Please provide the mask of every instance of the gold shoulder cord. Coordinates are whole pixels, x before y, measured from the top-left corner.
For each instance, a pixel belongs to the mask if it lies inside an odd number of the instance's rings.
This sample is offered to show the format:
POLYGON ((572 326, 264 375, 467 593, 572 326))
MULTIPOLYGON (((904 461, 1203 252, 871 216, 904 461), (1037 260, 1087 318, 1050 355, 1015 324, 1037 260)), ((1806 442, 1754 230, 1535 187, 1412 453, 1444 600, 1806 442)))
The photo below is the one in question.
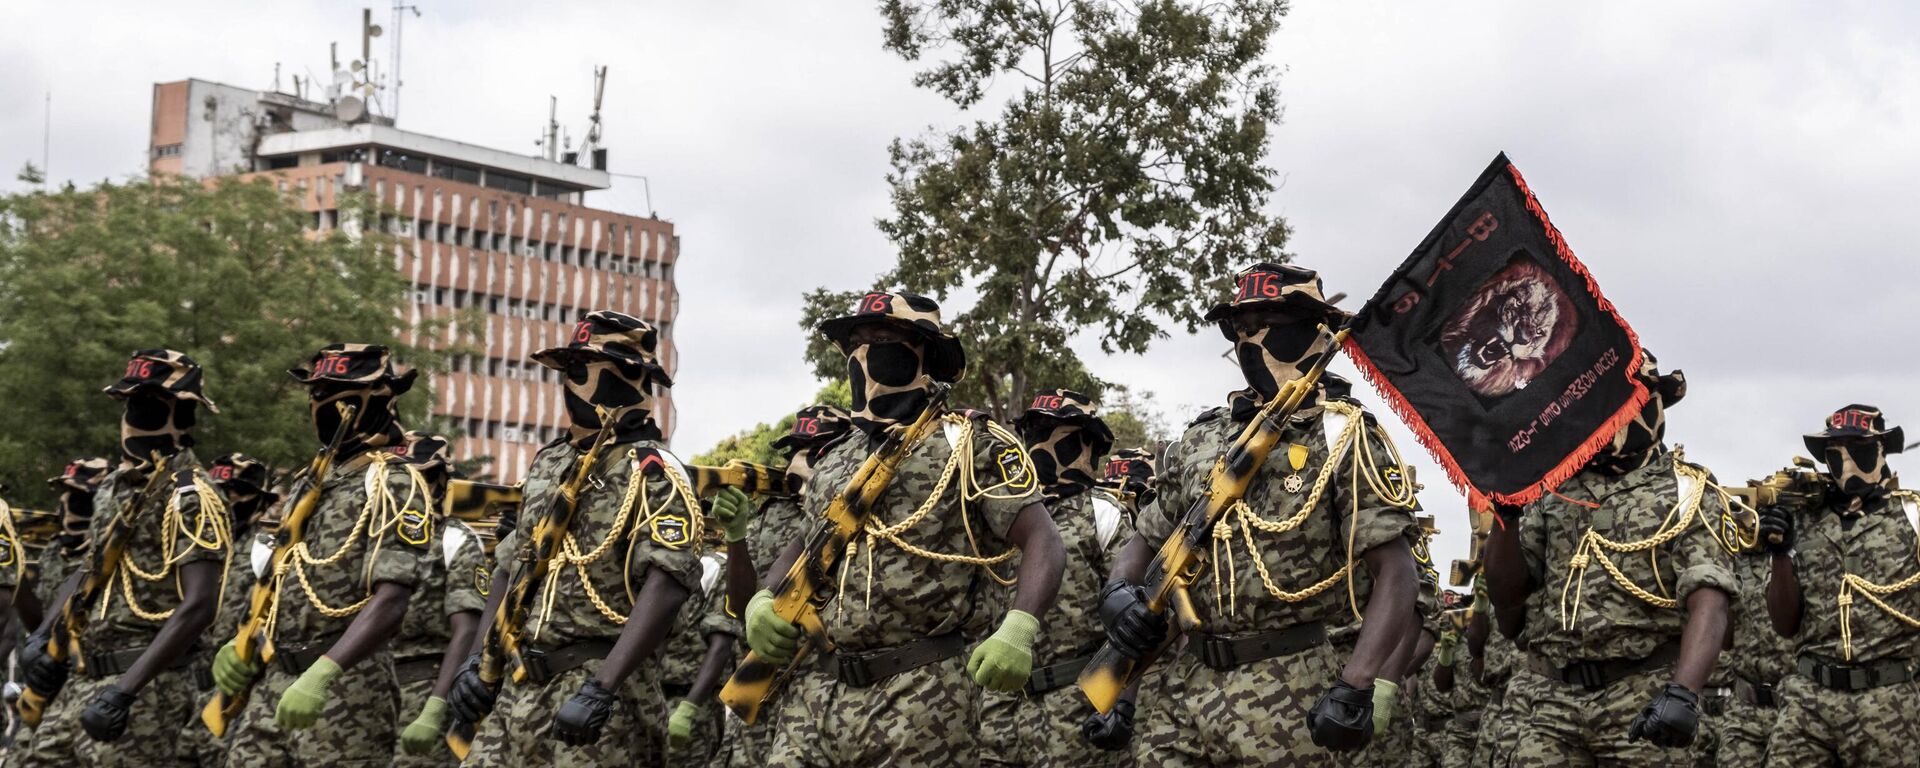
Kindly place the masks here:
MULTIPOLYGON (((338 564, 364 536, 370 539, 362 581, 370 578, 386 533, 400 525, 402 514, 419 498, 423 510, 432 508, 431 500, 420 493, 426 484, 414 467, 385 452, 372 453, 364 485, 367 499, 358 513, 353 527, 336 550, 324 558, 314 556, 307 540, 295 544, 291 554, 276 566, 272 577, 275 581, 273 596, 263 630, 264 636, 271 637, 278 617, 281 584, 289 571, 293 572, 310 606, 329 618, 342 618, 356 614, 371 600, 371 583, 366 595, 352 604, 342 607, 329 606, 316 594, 309 581, 307 567, 327 568, 338 564), (406 499, 396 499, 388 485, 388 477, 396 465, 412 479, 406 499)), ((323 483, 325 478, 315 478, 312 482, 323 483)))
MULTIPOLYGON (((1285 520, 1275 521, 1258 516, 1242 499, 1214 527, 1212 557, 1216 610, 1221 610, 1223 584, 1225 592, 1225 613, 1237 613, 1237 562, 1233 540, 1235 522, 1266 593, 1280 601, 1292 603, 1310 599, 1345 580, 1352 573, 1360 507, 1359 480, 1364 477, 1373 493, 1392 508, 1412 508, 1414 491, 1410 482, 1397 489, 1385 486, 1373 456, 1373 442, 1361 409, 1346 403, 1331 401, 1323 403, 1324 410, 1344 416, 1348 421, 1329 447, 1329 454, 1299 510, 1285 520), (1261 556, 1253 532, 1256 528, 1265 533, 1282 534, 1296 529, 1311 517, 1340 467, 1347 469, 1351 507, 1346 563, 1326 578, 1299 591, 1289 591, 1276 584, 1261 556), (1219 567, 1224 559, 1227 566, 1227 578, 1222 580, 1219 567)), ((1350 609, 1358 619, 1361 614, 1354 586, 1348 579, 1350 609)), ((1398 466, 1399 454, 1391 442, 1383 442, 1388 454, 1398 466)))
MULTIPOLYGON (((601 541, 589 548, 583 547, 572 531, 567 531, 558 554, 562 565, 571 565, 588 598, 602 618, 612 624, 623 624, 631 613, 618 612, 602 597, 590 578, 587 568, 612 552, 615 543, 629 538, 672 506, 673 499, 656 509, 647 488, 648 484, 636 450, 630 447, 626 455, 630 470, 627 487, 613 524, 601 541), (636 509, 641 515, 636 519, 636 509)), ((663 465, 663 472, 673 486, 677 501, 687 510, 689 543, 697 548, 701 538, 703 522, 696 494, 681 473, 663 465)), ((550 569, 542 589, 540 610, 533 638, 537 638, 547 625, 557 598, 560 576, 567 570, 562 567, 550 569)), ((629 566, 623 569, 623 582, 629 606, 636 599, 629 566)), ((631 545, 625 553, 630 564, 633 552, 631 545)))
MULTIPOLYGON (((162 517, 161 549, 164 555, 156 571, 150 572, 141 569, 131 549, 122 553, 118 579, 122 597, 130 611, 141 620, 156 622, 164 621, 172 616, 173 610, 149 611, 137 602, 133 589, 134 578, 151 584, 172 575, 177 597, 184 598, 184 592, 174 568, 196 549, 218 550, 225 547, 218 594, 223 594, 232 556, 231 537, 226 507, 219 494, 199 470, 194 470, 191 477, 200 508, 190 526, 180 508, 181 494, 176 489, 167 503, 162 517), (176 549, 183 535, 188 546, 176 549)), ((98 610, 98 617, 103 620, 112 601, 111 588, 105 591, 98 610)))
MULTIPOLYGON (((1589 526, 1582 535, 1569 561, 1560 604, 1562 630, 1571 631, 1576 625, 1583 599, 1585 569, 1596 559, 1613 580, 1629 594, 1653 606, 1665 609, 1678 608, 1679 602, 1671 596, 1668 586, 1658 581, 1656 548, 1673 540, 1686 530, 1700 514, 1701 504, 1709 488, 1725 497, 1724 490, 1713 484, 1705 470, 1684 462, 1676 449, 1673 462, 1676 474, 1693 481, 1695 486, 1685 497, 1679 498, 1667 513, 1660 528, 1650 537, 1632 542, 1615 542, 1600 535, 1589 526), (1655 560, 1656 585, 1661 593, 1657 595, 1641 587, 1626 576, 1611 559, 1609 552, 1627 554, 1646 552, 1655 560)), ((1724 546, 1725 542, 1707 526, 1711 535, 1724 546)))
MULTIPOLYGON (((1875 583, 1851 573, 1844 574, 1837 598, 1840 619, 1843 660, 1851 661, 1853 657, 1852 633, 1850 624, 1854 594, 1911 627, 1920 628, 1920 619, 1892 607, 1882 597, 1920 585, 1920 571, 1915 574, 1893 584, 1883 585, 1875 583)), ((1889 495, 1894 504, 1920 503, 1920 495, 1911 490, 1898 490, 1889 495)), ((1916 541, 1916 560, 1920 562, 1920 541, 1916 541)), ((1905 517, 1903 508, 1900 513, 1905 517)))

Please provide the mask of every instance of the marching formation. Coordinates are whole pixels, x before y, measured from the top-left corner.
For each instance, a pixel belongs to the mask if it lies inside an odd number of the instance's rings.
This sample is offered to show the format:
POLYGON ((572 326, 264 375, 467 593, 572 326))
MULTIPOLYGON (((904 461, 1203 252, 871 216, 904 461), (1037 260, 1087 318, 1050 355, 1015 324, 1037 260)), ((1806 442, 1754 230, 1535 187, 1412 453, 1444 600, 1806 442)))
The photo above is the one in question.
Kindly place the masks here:
MULTIPOLYGON (((817 405, 796 412, 783 467, 688 465, 663 445, 655 398, 673 383, 657 359, 658 329, 615 311, 587 313, 565 344, 531 356, 562 376, 569 433, 541 449, 514 489, 459 479, 444 437, 405 430, 394 403, 416 380, 377 345, 333 343, 290 374, 309 394, 314 459, 284 478, 240 452, 202 461, 193 448, 197 420, 219 413, 191 356, 165 348, 137 351, 105 394, 124 403, 119 457, 74 459, 56 478, 57 510, 0 514, 0 605, 21 627, 10 766, 1222 766, 1903 765, 1920 726, 1920 507, 1887 466, 1904 435, 1871 406, 1847 405, 1804 440, 1812 459, 1746 486, 1726 486, 1667 442, 1665 412, 1685 397, 1687 380, 1640 349, 1599 361, 1617 374, 1628 406, 1542 464, 1548 475, 1498 492, 1464 459, 1476 512, 1475 557, 1456 563, 1448 592, 1427 552, 1434 526, 1395 445, 1327 362, 1360 344, 1370 379, 1390 378, 1428 447, 1460 454, 1407 376, 1391 371, 1365 325, 1329 302, 1313 270, 1262 262, 1239 272, 1233 295, 1205 315, 1232 345, 1243 383, 1166 445, 1120 446, 1088 395, 1045 388, 1007 425, 950 401, 968 357, 929 298, 877 291, 817 330, 846 356, 851 408, 817 405)), ((1571 342, 1526 316, 1527 295, 1493 295, 1438 336, 1444 367, 1485 404, 1537 384, 1571 342)), ((1459 253, 1494 232, 1493 213, 1467 210, 1459 253)), ((1498 260, 1488 286, 1554 278, 1498 260)), ((1572 415, 1592 383, 1554 406, 1572 415)), ((1511 451, 1552 439, 1532 427, 1511 451)), ((1565 294, 1540 306, 1574 313, 1565 294)))

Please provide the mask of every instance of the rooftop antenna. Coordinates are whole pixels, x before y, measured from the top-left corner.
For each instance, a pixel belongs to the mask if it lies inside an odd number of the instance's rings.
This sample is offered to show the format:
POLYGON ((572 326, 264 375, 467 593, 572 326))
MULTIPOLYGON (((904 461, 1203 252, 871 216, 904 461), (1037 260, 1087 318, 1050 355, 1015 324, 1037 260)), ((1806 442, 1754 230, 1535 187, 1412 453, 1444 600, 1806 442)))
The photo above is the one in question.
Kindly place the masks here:
POLYGON ((594 88, 593 107, 589 120, 589 126, 580 148, 579 154, 581 158, 586 160, 590 166, 605 171, 604 150, 601 145, 602 129, 602 108, 607 71, 607 66, 597 66, 594 70, 594 88))
POLYGON ((274 67, 273 90, 277 93, 281 92, 281 66, 280 62, 276 62, 274 67))
POLYGON ((403 81, 401 77, 401 43, 403 23, 405 16, 403 12, 410 10, 415 18, 420 18, 421 12, 417 5, 404 4, 403 0, 395 0, 392 10, 392 21, 393 37, 391 45, 391 66, 393 81, 392 85, 390 117, 397 121, 400 105, 400 92, 403 81))
POLYGON ((559 126, 557 122, 557 96, 550 95, 550 116, 543 144, 546 159, 557 162, 559 149, 559 126))

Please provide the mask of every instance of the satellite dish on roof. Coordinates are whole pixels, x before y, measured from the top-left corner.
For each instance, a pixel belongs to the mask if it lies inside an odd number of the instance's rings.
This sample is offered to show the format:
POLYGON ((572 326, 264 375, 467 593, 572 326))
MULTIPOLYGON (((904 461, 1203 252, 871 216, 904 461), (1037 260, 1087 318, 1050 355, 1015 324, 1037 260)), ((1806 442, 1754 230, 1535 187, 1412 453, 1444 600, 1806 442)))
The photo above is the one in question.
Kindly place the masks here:
POLYGON ((357 122, 366 117, 365 103, 358 97, 348 95, 341 97, 334 102, 335 115, 339 120, 350 123, 357 122))

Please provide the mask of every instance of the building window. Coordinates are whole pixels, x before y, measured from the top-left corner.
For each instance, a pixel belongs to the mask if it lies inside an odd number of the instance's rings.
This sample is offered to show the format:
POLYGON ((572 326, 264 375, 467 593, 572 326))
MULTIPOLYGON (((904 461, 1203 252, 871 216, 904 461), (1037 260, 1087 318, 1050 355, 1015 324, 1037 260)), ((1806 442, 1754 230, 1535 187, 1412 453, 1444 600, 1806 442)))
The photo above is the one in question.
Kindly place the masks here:
POLYGON ((154 148, 154 158, 160 158, 172 157, 181 155, 182 145, 178 143, 158 146, 154 148))

